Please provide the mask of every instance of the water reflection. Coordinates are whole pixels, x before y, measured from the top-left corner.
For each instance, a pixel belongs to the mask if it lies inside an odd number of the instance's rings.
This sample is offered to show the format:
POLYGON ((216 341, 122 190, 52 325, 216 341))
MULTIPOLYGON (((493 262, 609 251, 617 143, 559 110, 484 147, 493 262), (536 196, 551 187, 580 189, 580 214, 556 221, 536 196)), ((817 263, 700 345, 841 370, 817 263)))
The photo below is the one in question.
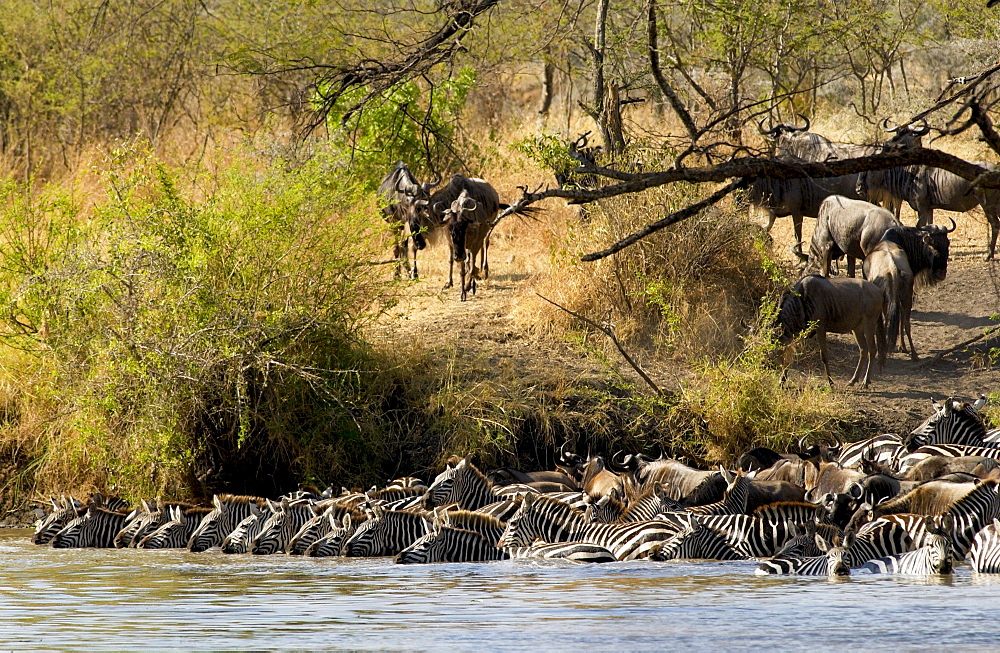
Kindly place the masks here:
POLYGON ((821 628, 783 629, 777 649, 843 645, 917 648, 926 644, 926 633, 935 632, 935 646, 996 646, 991 608, 1000 596, 1000 576, 974 576, 965 564, 951 577, 897 577, 859 574, 846 579, 754 577, 755 563, 622 563, 586 566, 544 561, 398 566, 385 559, 306 559, 283 556, 228 556, 215 552, 108 550, 54 550, 29 544, 26 531, 0 533, 0 647, 65 649, 318 648, 559 648, 744 648, 762 633, 806 613, 822 621, 821 628))

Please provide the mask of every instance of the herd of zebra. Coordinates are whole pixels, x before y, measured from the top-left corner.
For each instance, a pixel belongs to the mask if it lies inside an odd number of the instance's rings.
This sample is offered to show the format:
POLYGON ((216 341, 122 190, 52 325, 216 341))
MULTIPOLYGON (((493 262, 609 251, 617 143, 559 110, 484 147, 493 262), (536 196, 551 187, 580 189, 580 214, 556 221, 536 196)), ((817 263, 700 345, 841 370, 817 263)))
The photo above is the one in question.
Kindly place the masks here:
POLYGON ((226 553, 326 556, 393 556, 397 563, 466 562, 526 558, 558 558, 578 563, 635 560, 760 560, 756 574, 847 575, 854 571, 906 574, 950 574, 956 564, 969 558, 975 572, 1000 574, 1000 430, 988 431, 979 412, 986 400, 970 403, 949 399, 909 435, 882 434, 854 444, 799 442, 799 451, 787 454, 760 447, 744 453, 735 470, 698 470, 672 458, 640 455, 581 456, 562 446, 555 471, 527 472, 505 467, 484 475, 467 459, 453 458, 429 486, 411 476, 367 492, 302 489, 274 501, 253 496, 216 495, 209 507, 146 500, 133 510, 119 499, 93 495, 83 503, 71 498, 51 499, 52 511, 38 522, 32 541, 58 548, 90 547, 183 548, 199 553, 216 546, 226 553))

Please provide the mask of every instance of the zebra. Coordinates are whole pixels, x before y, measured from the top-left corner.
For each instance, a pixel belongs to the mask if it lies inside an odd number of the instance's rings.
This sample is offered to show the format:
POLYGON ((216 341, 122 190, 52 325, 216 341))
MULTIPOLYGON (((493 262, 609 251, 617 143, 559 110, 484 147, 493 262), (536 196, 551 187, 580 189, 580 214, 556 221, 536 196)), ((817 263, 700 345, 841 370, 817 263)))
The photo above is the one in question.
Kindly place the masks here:
POLYGON ((394 558, 394 562, 400 564, 417 564, 439 562, 479 562, 509 559, 509 555, 505 550, 499 548, 478 533, 472 531, 444 526, 437 522, 429 533, 424 535, 402 550, 394 558))
POLYGON ((220 546, 224 540, 237 526, 242 521, 251 514, 251 505, 259 510, 267 501, 260 497, 224 494, 213 496, 213 503, 214 509, 205 516, 199 526, 192 535, 187 546, 188 550, 192 552, 201 552, 215 546, 220 546))
POLYGON ((290 540, 309 519, 314 516, 312 509, 312 502, 306 498, 292 502, 282 500, 254 538, 249 542, 248 549, 251 554, 258 555, 268 555, 285 550, 290 540))
POLYGON ((578 564, 616 562, 617 558, 610 550, 598 545, 579 542, 546 543, 537 542, 527 547, 511 547, 504 549, 511 559, 561 559, 578 564))
POLYGON ((477 533, 495 546, 506 528, 506 523, 488 515, 471 511, 455 511, 441 512, 435 511, 434 520, 444 526, 472 531, 477 533))
POLYGON ((115 548, 135 548, 139 542, 169 520, 169 512, 172 507, 179 507, 183 510, 195 507, 190 504, 170 502, 161 504, 154 500, 147 501, 142 500, 139 507, 130 514, 125 526, 115 537, 115 548))
POLYGON ((508 520, 520 509, 521 501, 517 500, 507 499, 482 507, 475 512, 493 517, 503 522, 508 520))
POLYGON ((498 544, 502 547, 526 547, 539 538, 549 543, 573 541, 600 545, 613 552, 618 560, 631 560, 648 556, 650 548, 656 543, 669 539, 680 530, 680 523, 662 520, 621 524, 595 524, 588 522, 584 514, 561 502, 547 498, 543 495, 526 495, 519 510, 508 522, 507 527, 498 544))
POLYGON ((650 552, 650 559, 656 561, 683 559, 731 560, 746 560, 747 556, 738 552, 722 537, 713 530, 703 527, 698 518, 695 514, 688 514, 682 517, 686 525, 672 538, 653 547, 650 552))
POLYGON ((736 550, 746 556, 756 558, 765 558, 773 556, 791 537, 787 521, 781 520, 773 522, 753 515, 709 515, 700 518, 701 524, 719 534, 736 550))
POLYGON ((251 513, 238 523, 231 532, 225 536, 220 547, 223 553, 232 554, 247 553, 251 542, 261 530, 269 517, 272 513, 274 504, 268 501, 263 508, 259 508, 254 504, 250 504, 251 513))
POLYGON ((811 576, 849 576, 851 568, 847 561, 847 556, 849 549, 853 543, 853 538, 850 534, 845 537, 842 546, 831 545, 822 535, 816 533, 815 540, 817 547, 824 552, 823 555, 812 557, 786 557, 776 556, 762 563, 755 571, 755 575, 788 575, 811 576))
MULTIPOLYGON (((462 459, 455 467, 451 479, 451 487, 446 494, 441 492, 437 481, 428 489, 425 498, 424 507, 429 509, 437 506, 455 503, 462 509, 475 510, 483 507, 502 499, 512 498, 510 493, 519 494, 520 487, 505 486, 498 492, 483 474, 466 459, 462 459)), ((532 487, 528 494, 538 493, 532 487)))
POLYGON ((596 523, 619 523, 627 509, 622 502, 608 494, 606 494, 596 499, 587 495, 586 503, 583 509, 589 520, 596 523))
POLYGON ((864 440, 844 445, 837 458, 837 462, 843 467, 858 468, 863 461, 873 462, 891 469, 896 469, 899 459, 907 453, 902 440, 896 433, 886 433, 864 440))
POLYGON ((900 475, 905 475, 918 463, 933 456, 959 457, 974 456, 980 456, 1000 461, 1000 449, 989 446, 983 446, 948 444, 923 445, 899 460, 898 467, 900 475))
POLYGON ((630 502, 626 510, 622 515, 620 521, 624 523, 640 521, 650 521, 668 513, 684 512, 684 507, 677 501, 671 498, 667 490, 662 484, 656 483, 653 487, 638 496, 630 502))
MULTIPOLYGON (((287 547, 287 552, 291 555, 303 555, 308 547, 317 540, 330 532, 335 520, 341 519, 346 515, 351 514, 351 510, 342 504, 335 502, 331 504, 320 502, 311 507, 315 515, 303 524, 299 530, 290 540, 287 547)), ((364 521, 360 514, 353 515, 357 521, 364 521)))
POLYGON ((865 525, 855 533, 850 534, 854 536, 846 556, 847 563, 853 568, 858 568, 871 560, 907 552, 914 549, 912 536, 904 525, 894 520, 878 520, 865 525))
POLYGON ((994 518, 992 522, 980 530, 975 536, 969 551, 969 556, 974 570, 978 573, 986 573, 993 574, 1000 573, 1000 519, 994 518))
POLYGON ((907 552, 872 560, 863 565, 861 569, 874 573, 885 573, 917 575, 948 574, 953 573, 953 554, 950 540, 947 536, 940 534, 932 534, 927 544, 913 551, 907 552))
POLYGON ((318 557, 339 556, 343 554, 343 544, 354 534, 357 525, 353 521, 350 513, 345 514, 340 521, 333 514, 328 512, 326 515, 330 525, 329 531, 306 548, 304 555, 310 557, 318 557))
POLYGON ((750 487, 750 482, 757 472, 741 473, 734 474, 723 468, 719 469, 728 484, 721 501, 714 503, 685 508, 687 513, 698 515, 713 515, 746 514, 747 498, 750 487))
POLYGON ((72 520, 52 537, 50 544, 53 548, 81 548, 86 547, 113 548, 115 535, 120 531, 128 517, 127 513, 114 511, 104 507, 91 505, 83 514, 72 520))
POLYGON ((374 506, 372 516, 357 528, 355 532, 344 544, 344 556, 356 557, 393 556, 430 531, 430 520, 426 513, 403 511, 384 510, 379 506, 374 506))
POLYGON ((185 548, 192 534, 203 518, 212 509, 203 507, 192 507, 185 510, 179 506, 171 506, 168 510, 169 520, 144 537, 136 544, 136 548, 149 549, 185 548))
POLYGON ((426 487, 422 486, 402 487, 404 486, 389 486, 379 490, 373 488, 366 493, 369 500, 381 500, 387 503, 395 502, 403 499, 422 498, 427 489, 426 487))
POLYGON ((418 477, 410 476, 405 476, 389 481, 387 488, 418 488, 426 492, 427 486, 423 480, 418 477))
POLYGON ((32 544, 41 545, 48 544, 54 536, 58 532, 72 520, 79 516, 84 507, 79 501, 72 497, 63 496, 57 501, 54 497, 50 498, 53 511, 37 522, 31 540, 32 544))
POLYGON ((933 444, 950 444, 982 446, 986 435, 986 428, 982 418, 978 412, 986 402, 985 396, 981 396, 973 405, 957 401, 950 397, 942 405, 932 401, 935 413, 914 429, 904 443, 910 452, 920 447, 933 444))

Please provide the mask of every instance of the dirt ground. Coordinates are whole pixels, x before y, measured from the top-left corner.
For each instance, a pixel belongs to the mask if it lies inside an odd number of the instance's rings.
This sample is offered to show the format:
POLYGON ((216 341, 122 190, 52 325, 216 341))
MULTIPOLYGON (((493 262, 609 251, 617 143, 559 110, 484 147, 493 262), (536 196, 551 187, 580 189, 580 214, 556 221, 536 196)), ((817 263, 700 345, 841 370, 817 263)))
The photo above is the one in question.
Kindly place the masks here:
MULTIPOLYGON (((971 399, 994 390, 1000 377, 1000 363, 990 364, 990 348, 1000 346, 1000 337, 983 339, 929 364, 935 354, 982 335, 985 329, 998 324, 991 316, 1000 316, 1000 270, 997 263, 984 263, 988 227, 980 210, 965 214, 936 213, 936 222, 946 224, 950 215, 958 221, 958 230, 952 235, 951 258, 946 281, 918 291, 912 318, 913 341, 922 360, 915 362, 900 352, 889 357, 884 373, 875 379, 868 390, 843 389, 857 361, 857 348, 851 335, 830 335, 831 372, 838 388, 844 390, 864 421, 883 431, 907 432, 932 412, 928 400, 950 397, 971 399)), ((589 378, 598 383, 609 375, 606 364, 591 357, 567 341, 533 335, 510 316, 524 294, 531 293, 539 267, 524 260, 524 248, 506 247, 500 238, 491 251, 491 279, 464 303, 458 301, 458 289, 440 290, 447 275, 444 246, 437 246, 420 253, 422 279, 409 287, 380 336, 388 339, 418 341, 435 350, 448 350, 458 363, 467 362, 498 371, 514 369, 522 378, 545 378, 555 367, 577 381, 589 378)), ((817 354, 811 362, 808 347, 818 354, 810 341, 792 368, 790 382, 821 374, 817 354)), ((676 361, 658 362, 645 357, 643 362, 655 380, 668 388, 677 381, 676 361)), ((793 240, 790 219, 779 219, 773 230, 777 251, 786 257, 793 240)), ((623 361, 611 361, 624 376, 636 377, 623 361)), ((808 243, 814 221, 806 219, 804 238, 808 243)), ((903 221, 911 225, 915 217, 904 210, 903 221)))

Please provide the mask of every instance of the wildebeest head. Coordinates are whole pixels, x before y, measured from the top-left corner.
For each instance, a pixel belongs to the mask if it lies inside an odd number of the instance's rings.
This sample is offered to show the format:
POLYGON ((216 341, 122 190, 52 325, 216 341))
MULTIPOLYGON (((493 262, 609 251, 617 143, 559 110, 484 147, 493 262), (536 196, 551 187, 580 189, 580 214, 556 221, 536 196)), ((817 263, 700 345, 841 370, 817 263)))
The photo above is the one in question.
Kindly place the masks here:
POLYGON ((810 126, 810 122, 808 118, 800 113, 796 115, 804 121, 804 126, 800 126, 790 123, 780 123, 765 130, 763 126, 763 119, 758 122, 758 128, 761 134, 767 138, 773 140, 779 139, 782 135, 799 133, 808 131, 810 126))
POLYGON ((792 290, 786 291, 782 298, 780 306, 774 327, 779 329, 778 339, 781 344, 787 345, 799 334, 807 329, 808 323, 805 306, 798 283, 792 290))
POLYGON ((378 193, 391 203, 383 209, 383 213, 388 220, 406 223, 416 248, 420 251, 426 247, 426 241, 421 231, 421 222, 422 214, 428 204, 431 190, 441 183, 440 176, 433 182, 418 182, 407 166, 402 162, 398 162, 392 172, 384 178, 378 193))
POLYGON ((955 221, 951 218, 952 228, 948 229, 942 225, 926 225, 920 228, 925 232, 924 242, 932 249, 934 256, 930 269, 930 283, 936 283, 942 281, 946 278, 948 261, 950 250, 950 243, 949 234, 957 228, 955 221))
POLYGON ((469 197, 467 189, 463 189, 456 200, 451 203, 450 207, 445 207, 440 201, 433 207, 434 211, 442 216, 442 222, 448 229, 453 246, 453 257, 455 261, 463 261, 466 257, 466 241, 465 237, 471 220, 471 215, 478 207, 478 203, 473 199, 469 197))
POLYGON ((926 120, 922 119, 920 121, 902 125, 889 126, 889 119, 887 118, 882 121, 881 126, 883 131, 894 134, 891 138, 884 143, 882 151, 914 148, 922 146, 922 137, 926 135, 930 132, 930 127, 926 120))

